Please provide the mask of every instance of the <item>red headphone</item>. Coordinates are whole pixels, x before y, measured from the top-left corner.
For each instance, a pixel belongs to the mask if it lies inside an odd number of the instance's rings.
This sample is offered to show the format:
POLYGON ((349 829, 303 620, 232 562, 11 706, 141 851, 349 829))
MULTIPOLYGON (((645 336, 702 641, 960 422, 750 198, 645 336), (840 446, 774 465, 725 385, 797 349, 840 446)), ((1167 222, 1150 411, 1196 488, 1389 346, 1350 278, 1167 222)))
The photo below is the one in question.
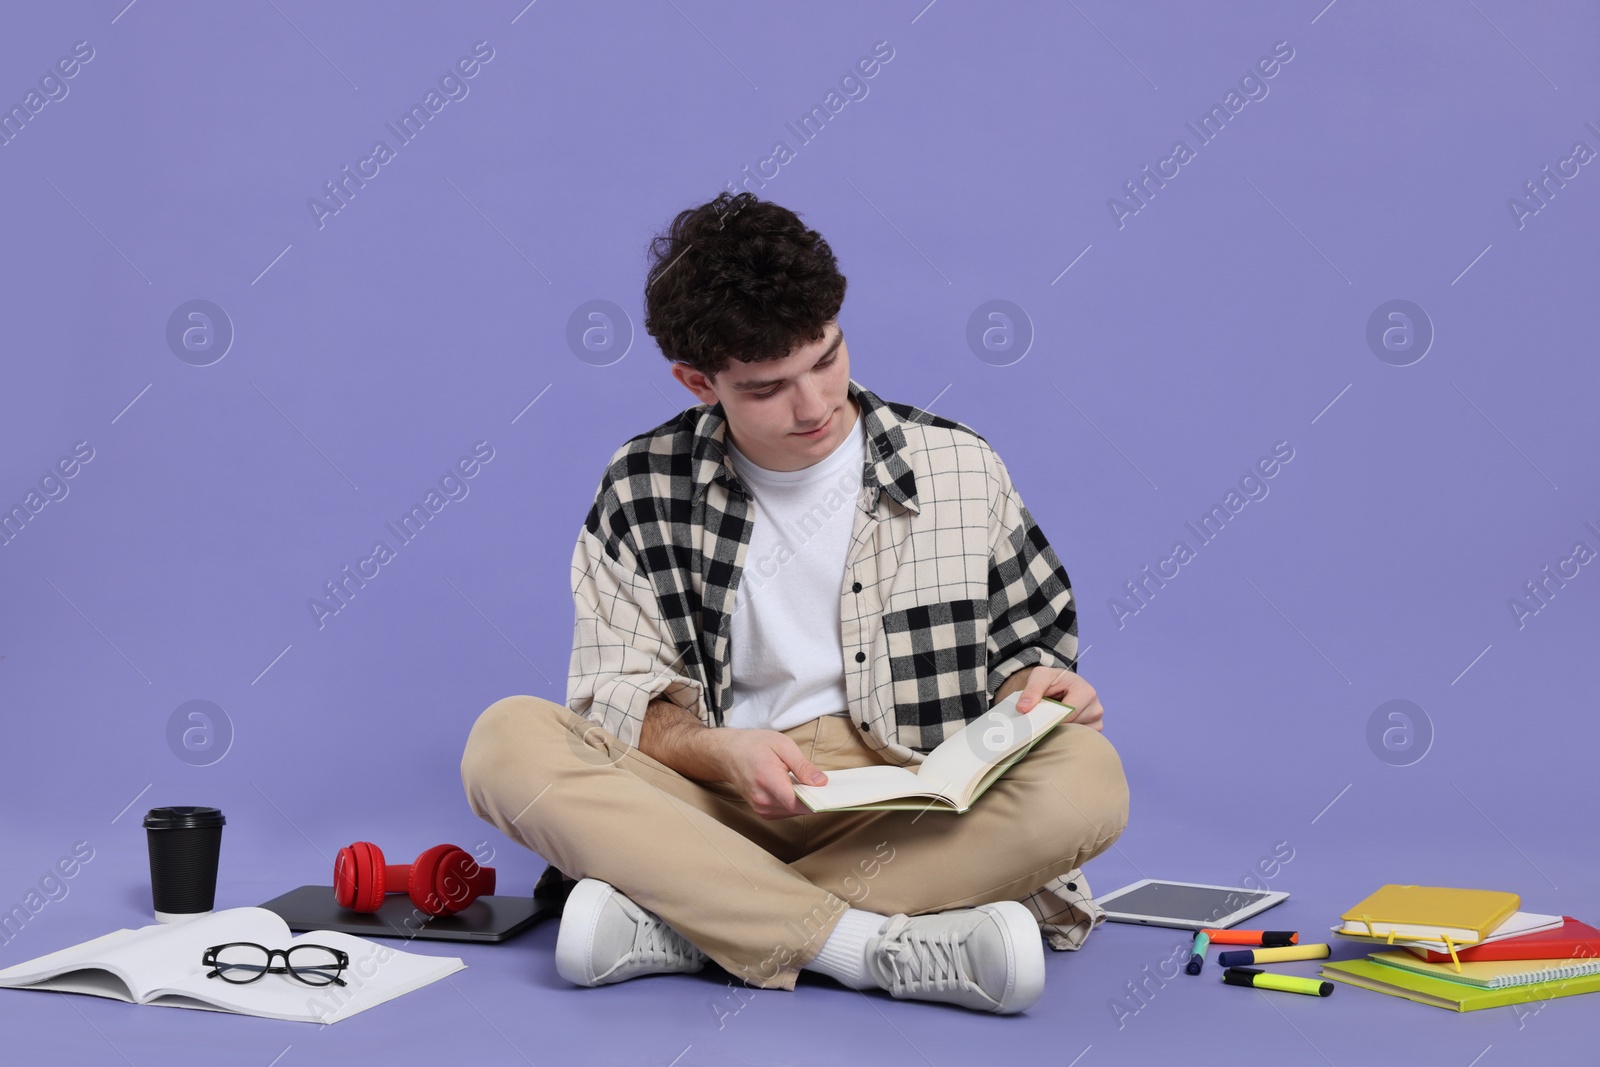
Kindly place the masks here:
POLYGON ((385 894, 407 892, 418 909, 428 915, 447 915, 463 910, 481 895, 491 895, 495 892, 496 876, 494 867, 482 867, 464 850, 452 844, 440 844, 426 850, 412 864, 386 865, 381 848, 370 842, 360 841, 339 850, 334 864, 334 890, 337 904, 359 912, 376 912, 385 894))

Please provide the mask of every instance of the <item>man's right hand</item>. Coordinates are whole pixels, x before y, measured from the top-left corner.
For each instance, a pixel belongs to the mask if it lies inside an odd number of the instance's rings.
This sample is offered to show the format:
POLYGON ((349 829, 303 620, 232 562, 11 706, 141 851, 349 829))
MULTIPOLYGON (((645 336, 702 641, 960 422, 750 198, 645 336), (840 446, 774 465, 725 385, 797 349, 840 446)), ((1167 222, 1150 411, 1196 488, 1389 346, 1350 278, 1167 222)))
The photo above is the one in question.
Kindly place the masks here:
POLYGON ((826 785, 827 776, 802 755, 794 741, 784 733, 772 730, 723 727, 710 732, 716 743, 715 763, 721 772, 719 779, 730 783, 760 816, 771 821, 812 812, 793 791, 794 782, 811 785, 826 785))

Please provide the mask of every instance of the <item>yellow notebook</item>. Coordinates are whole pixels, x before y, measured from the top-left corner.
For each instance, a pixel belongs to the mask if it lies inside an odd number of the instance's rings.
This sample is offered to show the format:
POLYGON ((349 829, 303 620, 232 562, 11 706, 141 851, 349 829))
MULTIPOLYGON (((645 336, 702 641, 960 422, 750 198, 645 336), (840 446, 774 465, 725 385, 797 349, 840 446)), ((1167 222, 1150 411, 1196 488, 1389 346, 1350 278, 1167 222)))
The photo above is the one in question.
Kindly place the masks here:
POLYGON ((1600 974, 1577 978, 1494 989, 1480 987, 1461 982, 1434 978, 1367 959, 1323 963, 1319 973, 1321 977, 1347 983, 1390 995, 1403 997, 1421 1003, 1462 1012, 1529 1002, 1543 1002, 1556 997, 1600 991, 1600 974))
POLYGON ((1345 936, 1392 943, 1397 939, 1441 942, 1446 946, 1477 943, 1518 910, 1521 901, 1517 894, 1500 891, 1390 884, 1384 886, 1341 915, 1343 926, 1334 928, 1334 932, 1345 936))

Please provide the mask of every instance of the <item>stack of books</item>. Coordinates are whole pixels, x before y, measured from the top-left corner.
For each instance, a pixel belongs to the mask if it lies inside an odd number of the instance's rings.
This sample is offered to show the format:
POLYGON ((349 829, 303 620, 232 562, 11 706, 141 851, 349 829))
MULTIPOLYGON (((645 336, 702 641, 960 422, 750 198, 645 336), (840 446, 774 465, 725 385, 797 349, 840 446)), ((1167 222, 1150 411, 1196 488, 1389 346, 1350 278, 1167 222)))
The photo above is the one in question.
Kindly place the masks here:
POLYGON ((1343 925, 1331 929, 1340 937, 1385 946, 1363 959, 1324 963, 1320 971, 1325 978, 1460 1012, 1537 1001, 1600 990, 1600 931, 1571 917, 1520 911, 1520 897, 1510 892, 1387 884, 1342 915, 1343 925))

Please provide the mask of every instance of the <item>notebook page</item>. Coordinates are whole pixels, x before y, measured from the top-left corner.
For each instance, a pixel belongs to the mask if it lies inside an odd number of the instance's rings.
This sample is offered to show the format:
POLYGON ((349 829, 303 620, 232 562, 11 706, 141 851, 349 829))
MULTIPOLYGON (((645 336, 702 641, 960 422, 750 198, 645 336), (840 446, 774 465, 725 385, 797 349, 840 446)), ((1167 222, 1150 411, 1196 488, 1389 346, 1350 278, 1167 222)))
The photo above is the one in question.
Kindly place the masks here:
POLYGON ((253 983, 234 985, 204 975, 210 970, 197 964, 183 979, 167 983, 161 993, 192 997, 244 1013, 289 1021, 333 1023, 443 978, 466 967, 460 958, 423 955, 336 931, 310 931, 285 942, 273 942, 271 947, 288 947, 295 944, 318 944, 345 951, 351 960, 341 976, 347 985, 309 986, 287 975, 268 974, 253 983))
POLYGON ((281 917, 266 909, 253 907, 218 910, 208 915, 174 924, 155 924, 140 929, 135 936, 100 951, 95 961, 108 969, 127 976, 136 998, 143 1000, 152 992, 191 972, 204 973, 200 960, 207 947, 234 941, 250 941, 277 948, 290 937, 290 932, 281 917))
POLYGON ((0 969, 0 987, 21 987, 33 984, 50 974, 83 966, 114 945, 142 932, 134 929, 124 929, 109 933, 95 939, 0 969))
MULTIPOLYGON (((136 1004, 123 980, 103 969, 81 967, 66 973, 44 979, 23 988, 61 993, 75 993, 98 996, 136 1004)), ((152 1004, 193 1008, 216 1012, 228 1012, 228 1009, 201 1003, 188 998, 157 996, 145 1003, 152 1004)))
MULTIPOLYGON (((1558 928, 1563 924, 1563 916, 1518 911, 1492 932, 1476 944, 1488 944, 1511 938, 1558 928)), ((1414 948, 1420 951, 1437 951, 1441 949, 1440 941, 1411 941, 1397 937, 1394 943, 1396 947, 1414 948)))
MULTIPOLYGON (((184 973, 188 954, 197 963, 205 947, 231 940, 252 940, 266 943, 287 938, 290 932, 276 914, 261 908, 229 909, 177 924, 154 923, 140 928, 119 930, 0 970, 0 987, 25 987, 88 968, 98 968, 102 976, 89 975, 83 981, 92 988, 83 991, 139 1001, 171 975, 184 973), (105 972, 121 980, 132 997, 105 993, 105 972)), ((70 984, 52 980, 46 988, 67 989, 70 984)))
POLYGON ((1334 933, 1366 940, 1376 940, 1388 943, 1388 935, 1393 932, 1395 945, 1424 944, 1433 949, 1444 945, 1443 937, 1448 937, 1451 942, 1462 948, 1479 943, 1478 931, 1467 928, 1373 921, 1370 935, 1367 924, 1347 921, 1342 926, 1330 928, 1334 933))
POLYGON ((66 973, 43 979, 22 988, 57 992, 80 993, 114 999, 130 1003, 136 1003, 122 979, 104 969, 80 967, 66 973))

